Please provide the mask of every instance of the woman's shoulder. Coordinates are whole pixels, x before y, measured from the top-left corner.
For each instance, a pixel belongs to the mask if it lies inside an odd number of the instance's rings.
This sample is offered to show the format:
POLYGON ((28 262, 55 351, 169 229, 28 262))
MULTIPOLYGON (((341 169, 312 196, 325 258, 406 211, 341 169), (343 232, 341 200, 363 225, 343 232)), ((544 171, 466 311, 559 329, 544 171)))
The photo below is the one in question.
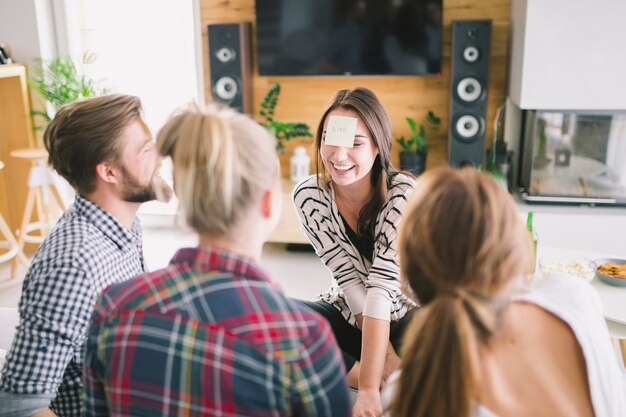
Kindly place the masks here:
POLYGON ((590 284, 579 278, 562 273, 551 275, 547 278, 535 284, 533 290, 526 294, 520 296, 518 300, 533 302, 537 304, 546 304, 557 310, 562 311, 573 310, 577 312, 587 312, 594 310, 601 314, 602 310, 602 305, 597 293, 590 284))
POLYGON ((518 298, 535 304, 558 318, 569 327, 581 349, 584 357, 588 376, 590 390, 596 415, 625 415, 626 403, 624 394, 626 390, 626 379, 616 359, 616 355, 610 340, 610 336, 603 313, 602 303, 597 292, 592 285, 579 278, 565 274, 554 274, 537 284, 531 292, 518 298), (602 409, 605 413, 597 413, 602 409))
POLYGON ((292 193, 292 197, 295 199, 298 195, 303 194, 307 195, 313 192, 319 192, 320 188, 318 185, 317 176, 315 175, 311 175, 304 178, 297 183, 294 187, 292 193))
POLYGON ((415 182, 414 178, 408 175, 401 173, 396 173, 391 179, 386 198, 386 202, 381 210, 383 217, 391 210, 398 210, 403 207, 411 193, 412 193, 415 182))
POLYGON ((403 194, 407 194, 411 192, 415 184, 415 178, 406 174, 399 172, 392 177, 390 181, 389 190, 390 194, 394 195, 403 194))
POLYGON ((316 175, 312 175, 306 178, 305 178, 296 184, 292 192, 292 200, 297 207, 301 207, 306 204, 310 204, 321 205, 326 207, 328 206, 329 196, 328 192, 322 185, 320 180, 318 184, 318 178, 316 175))
POLYGON ((577 277, 559 273, 550 276, 535 284, 531 291, 515 298, 515 302, 529 303, 539 307, 547 314, 557 318, 573 330, 579 343, 585 343, 584 339, 602 339, 598 336, 602 333, 606 333, 606 339, 609 340, 608 332, 603 314, 603 305, 596 290, 587 282, 577 277))

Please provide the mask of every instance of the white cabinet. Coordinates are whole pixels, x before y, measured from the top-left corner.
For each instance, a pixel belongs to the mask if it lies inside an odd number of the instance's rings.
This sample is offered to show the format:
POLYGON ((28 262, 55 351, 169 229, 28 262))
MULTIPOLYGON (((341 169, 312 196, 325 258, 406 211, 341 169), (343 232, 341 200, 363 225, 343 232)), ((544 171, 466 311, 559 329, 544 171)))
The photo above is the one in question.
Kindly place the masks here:
POLYGON ((626 1, 622 0, 512 0, 511 11, 512 35, 509 86, 510 97, 521 109, 617 110, 626 110, 626 1))

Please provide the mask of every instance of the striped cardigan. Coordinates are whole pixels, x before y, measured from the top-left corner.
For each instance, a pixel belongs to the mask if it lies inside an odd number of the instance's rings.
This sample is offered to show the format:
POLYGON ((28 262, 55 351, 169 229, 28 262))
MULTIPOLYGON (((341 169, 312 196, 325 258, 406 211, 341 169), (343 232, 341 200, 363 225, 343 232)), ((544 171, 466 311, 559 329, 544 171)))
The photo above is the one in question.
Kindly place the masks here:
POLYGON ((396 248, 397 232, 404 206, 414 184, 414 180, 406 174, 396 174, 388 191, 387 198, 376 219, 375 230, 376 241, 371 262, 360 254, 348 237, 336 204, 331 182, 327 188, 318 188, 316 175, 311 176, 298 183, 293 191, 292 198, 303 229, 318 255, 332 273, 333 281, 329 291, 320 295, 320 299, 330 303, 340 310, 347 321, 356 326, 355 315, 360 314, 381 320, 394 321, 401 319, 415 305, 400 289, 398 258, 396 248))

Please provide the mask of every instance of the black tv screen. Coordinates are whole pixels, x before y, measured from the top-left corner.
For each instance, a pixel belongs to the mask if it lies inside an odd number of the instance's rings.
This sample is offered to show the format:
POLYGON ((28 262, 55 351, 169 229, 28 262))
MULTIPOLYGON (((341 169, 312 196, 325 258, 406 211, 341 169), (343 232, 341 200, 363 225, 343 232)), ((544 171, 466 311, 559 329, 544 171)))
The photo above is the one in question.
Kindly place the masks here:
POLYGON ((336 75, 431 75, 439 73, 441 66, 442 22, 442 0, 256 0, 256 40, 259 75, 273 76, 336 75))

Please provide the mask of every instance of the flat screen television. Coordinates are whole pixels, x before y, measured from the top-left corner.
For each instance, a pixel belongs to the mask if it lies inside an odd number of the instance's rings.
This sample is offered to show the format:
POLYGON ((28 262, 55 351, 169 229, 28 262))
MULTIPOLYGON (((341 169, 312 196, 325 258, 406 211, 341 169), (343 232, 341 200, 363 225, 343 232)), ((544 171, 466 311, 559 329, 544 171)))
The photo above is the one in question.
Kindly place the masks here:
POLYGON ((367 75, 434 75, 440 73, 442 50, 442 0, 256 0, 256 40, 259 74, 263 76, 367 75))

